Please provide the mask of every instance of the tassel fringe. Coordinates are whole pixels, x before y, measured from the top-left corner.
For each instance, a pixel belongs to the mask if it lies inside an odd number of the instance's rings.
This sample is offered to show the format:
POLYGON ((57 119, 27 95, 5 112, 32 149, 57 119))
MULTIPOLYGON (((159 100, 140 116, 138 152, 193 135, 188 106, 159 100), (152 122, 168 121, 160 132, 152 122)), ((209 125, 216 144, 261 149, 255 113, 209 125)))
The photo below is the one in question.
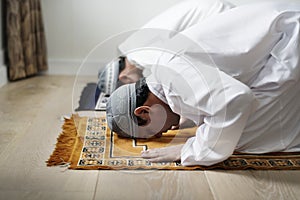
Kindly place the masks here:
POLYGON ((65 121, 62 127, 62 133, 59 135, 55 149, 50 157, 46 162, 47 166, 51 166, 64 165, 69 164, 71 160, 72 154, 76 145, 76 142, 78 142, 77 131, 76 125, 74 120, 74 116, 73 116, 69 119, 65 118, 65 121))

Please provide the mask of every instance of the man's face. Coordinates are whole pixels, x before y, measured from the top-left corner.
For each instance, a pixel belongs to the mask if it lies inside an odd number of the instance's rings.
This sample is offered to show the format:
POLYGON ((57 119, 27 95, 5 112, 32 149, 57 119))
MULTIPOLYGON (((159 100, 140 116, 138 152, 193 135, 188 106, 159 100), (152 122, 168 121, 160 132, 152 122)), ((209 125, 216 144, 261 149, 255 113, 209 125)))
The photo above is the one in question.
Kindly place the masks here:
POLYGON ((139 79, 143 77, 142 72, 142 70, 138 68, 134 65, 130 64, 127 60, 126 58, 125 60, 125 68, 120 72, 119 77, 118 77, 120 81, 124 84, 128 84, 137 82, 139 79))
POLYGON ((150 122, 147 125, 138 127, 138 138, 140 138, 161 137, 162 133, 166 132, 171 129, 172 126, 178 125, 180 117, 180 116, 175 113, 171 110, 169 106, 165 105, 157 104, 151 106, 151 109, 149 114, 150 118, 150 122))

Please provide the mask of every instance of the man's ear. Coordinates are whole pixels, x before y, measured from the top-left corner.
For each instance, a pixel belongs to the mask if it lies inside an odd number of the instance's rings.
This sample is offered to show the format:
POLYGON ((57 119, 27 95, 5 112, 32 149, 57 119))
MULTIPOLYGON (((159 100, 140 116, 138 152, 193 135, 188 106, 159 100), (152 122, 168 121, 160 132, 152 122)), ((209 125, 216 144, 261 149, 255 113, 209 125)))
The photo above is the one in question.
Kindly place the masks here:
POLYGON ((134 111, 134 114, 139 117, 143 120, 146 121, 150 120, 149 111, 150 113, 150 107, 148 106, 139 106, 141 107, 137 107, 134 111))

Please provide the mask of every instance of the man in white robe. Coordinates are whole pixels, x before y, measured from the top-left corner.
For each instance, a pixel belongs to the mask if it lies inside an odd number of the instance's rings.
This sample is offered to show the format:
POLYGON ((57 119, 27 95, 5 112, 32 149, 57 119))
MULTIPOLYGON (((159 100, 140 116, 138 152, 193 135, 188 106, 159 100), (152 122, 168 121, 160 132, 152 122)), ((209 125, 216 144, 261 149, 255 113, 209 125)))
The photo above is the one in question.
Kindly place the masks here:
POLYGON ((146 77, 150 74, 151 68, 156 63, 159 56, 162 52, 157 48, 162 46, 163 41, 168 40, 183 31, 209 17, 230 9, 234 7, 232 4, 222 0, 185 0, 173 6, 152 19, 138 30, 135 31, 123 42, 118 46, 119 55, 125 57, 125 62, 123 67, 119 67, 120 57, 107 64, 106 69, 99 74, 98 88, 109 95, 118 86, 117 81, 119 81, 123 84, 134 83, 142 77, 146 77), (118 76, 109 76, 109 74, 113 74, 118 76))
POLYGON ((120 134, 135 137, 149 137, 155 135, 160 135, 174 125, 179 122, 179 116, 193 121, 198 127, 195 136, 191 138, 183 145, 157 149, 152 149, 142 152, 142 157, 154 162, 181 160, 182 165, 211 165, 227 159, 235 151, 254 153, 263 153, 281 151, 300 151, 300 106, 299 102, 300 98, 300 64, 299 60, 300 48, 299 41, 300 21, 300 5, 283 3, 257 3, 237 7, 210 17, 190 27, 163 43, 166 50, 159 58, 156 65, 152 67, 152 73, 145 81, 149 89, 148 96, 142 105, 137 104, 137 84, 130 84, 121 87, 113 93, 109 100, 107 111, 108 124, 112 130, 120 134))

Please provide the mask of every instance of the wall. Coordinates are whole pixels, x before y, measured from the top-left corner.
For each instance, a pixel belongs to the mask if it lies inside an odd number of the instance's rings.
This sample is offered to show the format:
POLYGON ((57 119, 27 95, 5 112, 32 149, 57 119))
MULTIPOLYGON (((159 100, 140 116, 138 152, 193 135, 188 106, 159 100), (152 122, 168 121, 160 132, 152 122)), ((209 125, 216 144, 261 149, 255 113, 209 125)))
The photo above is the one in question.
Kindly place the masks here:
POLYGON ((4 64, 4 53, 2 41, 2 34, 4 34, 2 30, 2 1, 0 1, 0 17, 1 15, 0 26, 1 30, 0 31, 0 87, 1 87, 7 83, 7 68, 4 64))
POLYGON ((149 1, 143 0, 90 0, 86 1, 78 0, 41 0, 46 33, 49 65, 48 74, 72 74, 77 73, 80 66, 85 69, 79 72, 85 74, 97 73, 99 67, 104 67, 104 63, 108 61, 112 53, 116 51, 116 44, 122 39, 118 36, 127 31, 137 29, 154 16, 174 4, 181 0, 153 0, 149 1), (96 46, 104 42, 102 46, 96 46), (96 51, 90 52, 96 47, 96 51))
MULTIPOLYGON (((41 0, 45 25, 46 35, 48 50, 49 67, 48 74, 94 74, 109 61, 116 49, 117 44, 121 42, 125 35, 126 31, 137 29, 151 18, 180 0, 112 0, 41 0)), ((237 5, 260 0, 228 0, 237 5)), ((300 2, 300 0, 287 0, 290 1, 296 1, 300 2)))

